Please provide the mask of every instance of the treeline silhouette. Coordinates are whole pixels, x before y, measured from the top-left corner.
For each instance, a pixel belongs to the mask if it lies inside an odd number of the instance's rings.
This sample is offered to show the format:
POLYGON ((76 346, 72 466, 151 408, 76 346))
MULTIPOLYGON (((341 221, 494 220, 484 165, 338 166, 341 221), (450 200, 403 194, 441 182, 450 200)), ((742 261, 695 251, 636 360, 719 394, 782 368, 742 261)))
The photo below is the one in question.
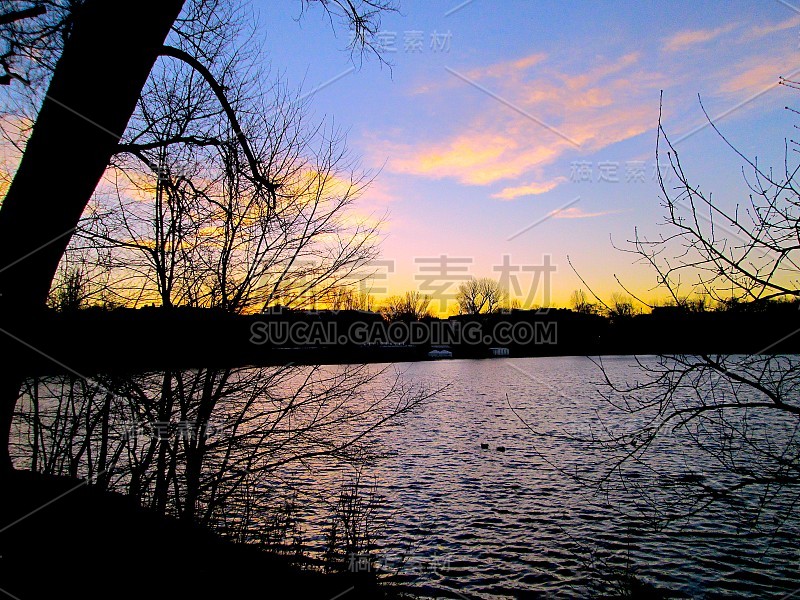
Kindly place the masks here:
POLYGON ((709 310, 698 304, 654 307, 650 313, 618 315, 568 309, 511 310, 482 314, 464 314, 441 319, 429 315, 395 314, 391 318, 378 312, 354 310, 296 310, 279 307, 263 314, 235 315, 211 309, 146 307, 137 309, 92 307, 71 311, 45 310, 29 320, 21 319, 8 330, 17 340, 17 355, 33 374, 73 371, 85 375, 97 372, 136 372, 144 369, 241 366, 252 365, 361 363, 426 360, 431 349, 449 349, 455 358, 492 357, 491 347, 507 347, 511 356, 634 354, 781 353, 800 352, 800 321, 800 301, 738 303, 709 310))

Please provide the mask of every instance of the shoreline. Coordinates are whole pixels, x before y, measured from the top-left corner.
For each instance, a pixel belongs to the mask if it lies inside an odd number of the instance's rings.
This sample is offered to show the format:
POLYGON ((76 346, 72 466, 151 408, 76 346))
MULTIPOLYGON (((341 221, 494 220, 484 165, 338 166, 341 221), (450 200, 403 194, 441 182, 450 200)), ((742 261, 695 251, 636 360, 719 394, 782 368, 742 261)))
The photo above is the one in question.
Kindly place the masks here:
POLYGON ((266 552, 254 545, 226 540, 207 527, 160 516, 123 495, 98 489, 84 480, 44 475, 27 471, 14 471, 3 476, 5 491, 0 502, 0 553, 2 557, 3 591, 22 598, 67 597, 100 598, 141 598, 144 593, 157 598, 195 596, 203 598, 244 597, 259 589, 268 597, 276 596, 274 589, 293 589, 297 596, 314 600, 327 600, 346 591, 348 597, 361 599, 383 597, 385 591, 370 574, 348 572, 333 574, 297 567, 286 557, 266 552), (164 576, 164 567, 173 575, 164 576))

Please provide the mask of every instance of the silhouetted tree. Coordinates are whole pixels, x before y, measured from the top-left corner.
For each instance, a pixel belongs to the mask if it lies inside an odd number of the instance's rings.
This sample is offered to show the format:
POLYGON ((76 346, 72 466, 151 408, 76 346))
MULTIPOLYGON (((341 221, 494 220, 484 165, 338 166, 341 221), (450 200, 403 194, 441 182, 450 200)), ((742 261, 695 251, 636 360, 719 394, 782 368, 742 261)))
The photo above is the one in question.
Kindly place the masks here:
MULTIPOLYGON (((232 115, 224 93, 203 61, 180 46, 193 43, 191 25, 206 6, 217 7, 221 2, 191 1, 187 19, 175 21, 182 7, 183 0, 144 0, 136 4, 98 0, 47 2, 43 0, 22 11, 5 2, 0 16, 0 34, 5 45, 0 65, 6 70, 0 83, 16 82, 48 86, 40 109, 35 115, 29 139, 23 136, 24 152, 0 210, 0 260, 6 267, 0 271, 0 318, 4 327, 12 314, 18 331, 29 311, 43 308, 58 264, 97 184, 119 147, 144 85, 159 54, 188 64, 212 88, 224 111, 236 145, 231 155, 244 155, 250 172, 238 171, 263 196, 271 196, 274 205, 277 201, 275 184, 254 168, 253 152, 232 115), (177 45, 162 45, 173 24, 177 45), (36 71, 45 74, 39 79, 24 74, 36 71), (75 152, 75 143, 81 144, 81 152, 75 152)), ((355 44, 370 47, 382 10, 390 8, 385 2, 320 0, 320 5, 331 14, 351 23, 355 30, 355 44)), ((0 461, 6 471, 11 465, 6 442, 21 382, 21 367, 6 360, 0 373, 0 461)), ((4 355, 14 355, 8 338, 2 348, 4 355)), ((241 298, 240 288, 232 296, 241 298)))
POLYGON ((87 276, 85 271, 78 266, 62 270, 61 277, 57 278, 56 284, 51 291, 51 298, 50 305, 57 310, 63 312, 69 312, 77 310, 84 306, 87 295, 87 276))
MULTIPOLYGON (((119 142, 108 174, 114 185, 99 189, 61 265, 86 252, 105 258, 94 265, 107 283, 100 291, 129 306, 154 303, 163 308, 203 307, 238 315, 275 303, 299 305, 319 300, 375 255, 375 226, 349 217, 346 210, 369 181, 347 156, 343 137, 318 125, 305 126, 304 103, 290 96, 280 84, 266 90, 243 40, 243 14, 225 2, 207 0, 188 5, 172 48, 165 51, 172 60, 154 68, 125 134, 119 142)), ((104 487, 125 491, 157 511, 209 524, 248 503, 271 501, 251 495, 280 465, 317 459, 364 461, 376 453, 369 435, 385 423, 415 409, 427 396, 404 385, 399 377, 387 379, 385 389, 370 387, 378 374, 368 367, 313 368, 289 366, 280 368, 203 368, 100 378, 100 386, 73 376, 36 379, 28 385, 18 417, 19 458, 44 472, 97 477, 104 487), (216 420, 218 432, 209 436, 207 427, 216 420), (149 427, 149 436, 130 428, 149 427), (47 399, 50 408, 41 411, 41 399, 47 399)))
MULTIPOLYGON (((160 51, 161 46, 182 6, 182 0, 144 0, 135 4, 100 0, 87 0, 70 11, 66 38, 22 158, 0 208, 0 261, 5 267, 0 273, 0 320, 4 329, 9 328, 9 318, 24 324, 24 315, 45 306, 50 285, 70 236, 104 171, 133 111, 144 83, 160 51), (81 144, 81 152, 75 150, 76 142, 81 144)), ((3 470, 11 467, 7 451, 7 441, 13 410, 21 384, 21 367, 8 360, 0 368, 0 458, 3 470)), ((4 336, 2 350, 4 356, 14 356, 12 341, 4 336)), ((27 19, 11 23, 25 29, 27 19)))
POLYGON ((163 306, 213 307, 232 313, 251 312, 277 303, 291 307, 308 307, 324 300, 329 289, 353 278, 355 272, 375 256, 377 223, 353 216, 348 210, 372 179, 348 155, 343 134, 322 124, 307 123, 307 102, 290 93, 280 81, 267 86, 267 74, 260 71, 260 55, 240 40, 246 37, 246 14, 215 5, 194 16, 191 40, 201 40, 176 51, 191 58, 154 70, 114 162, 115 186, 98 197, 78 232, 79 241, 95 245, 112 256, 112 277, 120 301, 133 306, 155 302, 163 306), (194 62, 202 57, 217 67, 198 78, 194 62))
POLYGON ((340 286, 332 286, 324 296, 324 303, 332 310, 347 310, 372 311, 375 305, 375 301, 372 295, 366 292, 360 292, 350 286, 338 285, 340 286))
MULTIPOLYGON (((591 480, 604 487, 619 485, 639 493, 639 505, 649 518, 661 522, 685 518, 702 511, 725 508, 719 515, 774 529, 794 516, 796 485, 800 483, 800 407, 797 392, 800 381, 800 357, 774 353, 778 343, 797 332, 774 331, 774 343, 745 354, 678 354, 639 360, 636 381, 628 382, 602 361, 606 397, 618 416, 611 422, 604 422, 587 442, 599 444, 618 459, 591 480), (666 437, 679 441, 686 454, 666 461, 661 446, 666 437), (617 477, 627 469, 643 467, 652 475, 635 482, 617 477), (768 523, 762 518, 769 511, 768 523)), ((659 119, 656 159, 667 159, 677 183, 669 186, 661 173, 659 178, 670 234, 651 240, 637 234, 628 250, 653 269, 660 289, 668 295, 677 311, 704 312, 708 298, 724 305, 758 306, 775 299, 798 298, 800 199, 790 148, 787 143, 784 169, 777 175, 735 149, 709 117, 709 124, 750 170, 745 194, 748 198, 744 206, 725 207, 688 178, 677 151, 659 119)), ((739 332, 746 340, 748 331, 739 332)))
POLYGON ((417 291, 407 291, 402 296, 398 295, 391 296, 386 299, 380 309, 381 314, 389 321, 399 321, 408 320, 415 321, 431 315, 429 307, 431 301, 430 297, 417 291))
POLYGON ((498 282, 489 278, 480 278, 478 279, 471 279, 460 284, 458 290, 456 300, 457 300, 460 314, 473 314, 494 313, 502 307, 508 296, 507 292, 500 286, 498 282))
POLYGON ((14 451, 17 462, 44 473, 88 477, 113 490, 128 494, 158 512, 222 528, 232 520, 246 519, 248 535, 257 536, 259 518, 273 507, 276 497, 262 490, 275 487, 284 468, 295 465, 363 464, 380 456, 381 448, 374 436, 382 427, 419 408, 432 394, 410 385, 390 367, 380 369, 362 364, 324 367, 204 368, 187 371, 151 372, 133 376, 99 376, 92 382, 73 376, 50 376, 28 381, 15 424, 14 451))
POLYGON ((618 320, 632 317, 635 313, 633 298, 617 293, 612 294, 609 315, 612 320, 618 320))
POLYGON ((574 311, 583 314, 597 314, 597 305, 590 302, 587 295, 583 289, 573 291, 571 295, 570 300, 570 305, 574 311))

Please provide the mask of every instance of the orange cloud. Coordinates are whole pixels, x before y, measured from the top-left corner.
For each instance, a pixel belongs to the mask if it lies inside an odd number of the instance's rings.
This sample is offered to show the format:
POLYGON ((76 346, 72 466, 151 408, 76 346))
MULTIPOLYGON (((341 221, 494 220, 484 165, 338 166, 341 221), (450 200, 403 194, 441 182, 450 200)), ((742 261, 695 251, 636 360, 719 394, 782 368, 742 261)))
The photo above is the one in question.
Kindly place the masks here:
POLYGON ((505 199, 547 191, 529 184, 533 172, 575 150, 594 151, 652 129, 657 120, 657 91, 664 82, 660 75, 638 68, 638 53, 630 53, 611 61, 601 60, 577 73, 546 66, 545 56, 538 54, 465 72, 466 82, 456 73, 449 82, 464 88, 472 82, 484 90, 485 101, 464 128, 443 141, 424 141, 412 144, 383 141, 375 145, 375 152, 387 152, 390 157, 388 168, 396 172, 436 178, 453 178, 468 185, 487 185, 499 181, 526 178, 529 182, 507 187, 494 197, 505 199), (497 73, 505 73, 504 78, 494 78, 497 73))
POLYGON ((683 51, 692 46, 705 43, 713 40, 724 34, 729 32, 738 26, 737 24, 730 24, 725 26, 713 29, 686 30, 678 33, 667 39, 664 45, 664 49, 669 52, 683 51))
MULTIPOLYGON (((610 146, 654 130, 658 121, 659 91, 676 89, 694 96, 699 86, 704 99, 715 99, 725 108, 742 103, 736 114, 743 115, 758 104, 742 102, 747 97, 776 83, 778 75, 791 75, 798 66, 796 53, 786 53, 784 44, 761 44, 723 46, 711 69, 694 61, 661 60, 658 71, 636 51, 612 58, 595 57, 582 63, 580 53, 557 60, 540 52, 512 60, 463 70, 450 70, 450 75, 430 84, 425 93, 432 98, 450 101, 457 96, 467 98, 470 103, 456 109, 471 111, 455 120, 459 125, 437 139, 421 137, 412 141, 394 141, 385 135, 368 149, 377 165, 386 161, 388 171, 439 179, 450 178, 467 185, 487 185, 503 182, 498 191, 493 190, 492 198, 506 200, 544 193, 554 188, 567 173, 564 158, 591 155, 610 146)), ((665 46, 673 51, 714 40, 733 30, 745 31, 739 23, 732 23, 716 28, 680 32, 668 39, 665 46)), ((758 28, 758 32, 783 31, 800 22, 799 15, 783 22, 758 28)))
POLYGON ((472 185, 486 185, 502 179, 518 177, 534 167, 553 159, 558 154, 558 143, 550 146, 537 144, 531 147, 523 147, 520 141, 511 136, 495 134, 491 131, 480 131, 472 133, 459 135, 446 143, 420 148, 409 146, 402 148, 396 147, 396 158, 390 161, 390 168, 400 172, 427 176, 435 178, 453 177, 464 183, 472 185))
POLYGON ((492 195, 493 198, 505 200, 511 200, 519 197, 543 194, 553 189, 563 182, 567 181, 567 177, 558 177, 549 181, 540 183, 536 182, 526 185, 514 187, 508 187, 495 194, 492 195))

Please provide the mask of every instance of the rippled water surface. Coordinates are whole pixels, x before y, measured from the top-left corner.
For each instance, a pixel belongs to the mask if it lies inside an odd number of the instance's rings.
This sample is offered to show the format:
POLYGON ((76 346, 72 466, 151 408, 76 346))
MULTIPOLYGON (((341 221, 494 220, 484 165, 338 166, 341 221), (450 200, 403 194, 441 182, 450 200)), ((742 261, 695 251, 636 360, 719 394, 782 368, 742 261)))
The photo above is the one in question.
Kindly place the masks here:
MULTIPOLYGON (((384 519, 380 539, 387 567, 405 553, 404 579, 426 595, 445 598, 582 597, 591 596, 592 564, 611 577, 617 567, 631 566, 641 579, 692 597, 784 597, 800 587, 798 568, 800 541, 792 521, 777 535, 737 535, 732 515, 705 513, 686 526, 658 532, 621 513, 637 499, 621 490, 615 498, 599 497, 558 471, 589 473, 603 457, 600 449, 580 448, 558 436, 534 435, 530 428, 540 433, 584 432, 610 414, 598 391, 599 369, 587 359, 572 357, 481 360, 454 360, 397 365, 413 382, 435 388, 448 384, 424 410, 381 434, 389 456, 366 472, 366 477, 376 483, 384 519)), ((679 460, 692 468, 691 448, 659 448, 655 461, 679 460)), ((316 486, 341 482, 347 473, 333 470, 326 474, 292 474, 316 486)), ((621 357, 608 360, 608 368, 618 375, 635 377, 632 357, 621 357)), ((315 539, 314 514, 308 514, 309 538, 315 539)), ((773 519, 767 508, 764 519, 773 519)))

